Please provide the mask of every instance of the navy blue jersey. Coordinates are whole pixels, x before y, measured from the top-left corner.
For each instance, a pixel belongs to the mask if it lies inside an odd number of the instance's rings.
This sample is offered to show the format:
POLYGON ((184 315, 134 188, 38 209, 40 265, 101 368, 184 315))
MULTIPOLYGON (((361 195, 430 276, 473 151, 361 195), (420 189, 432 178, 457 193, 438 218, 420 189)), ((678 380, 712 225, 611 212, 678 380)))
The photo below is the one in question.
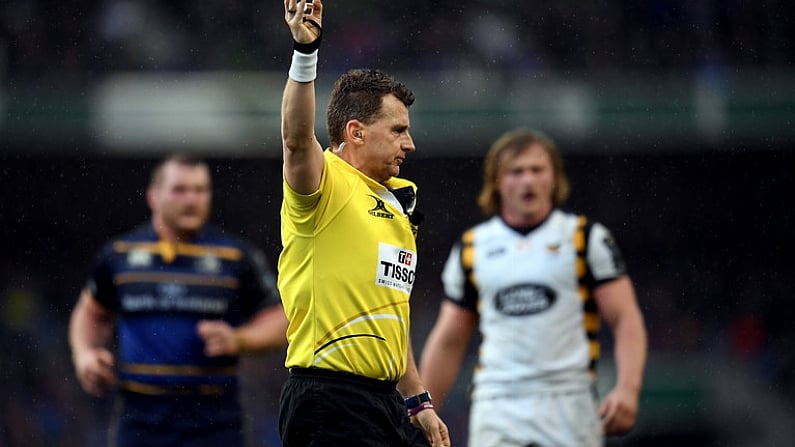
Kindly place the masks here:
POLYGON ((238 359, 234 356, 208 357, 203 352, 204 344, 197 334, 197 321, 204 319, 224 320, 234 327, 240 325, 262 308, 280 303, 274 275, 262 253, 240 240, 229 237, 214 227, 204 227, 192 241, 176 243, 160 239, 151 224, 146 224, 132 232, 110 241, 100 252, 88 288, 99 303, 117 315, 118 341, 118 369, 123 389, 148 394, 160 394, 183 391, 199 391, 203 394, 221 393, 237 386, 236 368, 238 359))

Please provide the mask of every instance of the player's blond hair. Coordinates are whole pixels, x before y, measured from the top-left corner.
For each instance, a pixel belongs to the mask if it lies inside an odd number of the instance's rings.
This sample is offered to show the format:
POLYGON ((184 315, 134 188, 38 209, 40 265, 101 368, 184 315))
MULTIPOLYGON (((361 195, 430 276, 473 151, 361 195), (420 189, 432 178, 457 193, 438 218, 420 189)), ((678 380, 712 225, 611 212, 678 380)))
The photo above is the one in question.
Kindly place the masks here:
POLYGON ((538 145, 546 151, 550 158, 553 167, 554 181, 552 199, 554 206, 561 206, 567 199, 570 192, 570 184, 564 169, 564 163, 561 155, 552 139, 543 133, 535 130, 517 129, 505 133, 494 142, 485 156, 483 176, 483 185, 477 200, 478 205, 485 215, 489 216, 499 213, 501 206, 501 200, 497 184, 498 177, 502 174, 505 162, 518 156, 526 149, 533 145, 538 145))

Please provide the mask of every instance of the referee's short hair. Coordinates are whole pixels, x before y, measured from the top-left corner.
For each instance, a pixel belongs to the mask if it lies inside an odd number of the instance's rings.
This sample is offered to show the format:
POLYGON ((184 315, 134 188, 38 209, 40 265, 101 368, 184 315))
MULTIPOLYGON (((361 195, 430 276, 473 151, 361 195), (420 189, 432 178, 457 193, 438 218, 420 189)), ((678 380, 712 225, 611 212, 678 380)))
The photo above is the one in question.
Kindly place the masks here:
POLYGON ((385 72, 377 69, 352 69, 342 75, 334 84, 327 109, 327 124, 330 142, 332 146, 337 146, 343 142, 345 127, 348 122, 355 119, 367 124, 371 124, 380 118, 384 96, 392 94, 408 108, 415 102, 415 94, 404 84, 385 72))

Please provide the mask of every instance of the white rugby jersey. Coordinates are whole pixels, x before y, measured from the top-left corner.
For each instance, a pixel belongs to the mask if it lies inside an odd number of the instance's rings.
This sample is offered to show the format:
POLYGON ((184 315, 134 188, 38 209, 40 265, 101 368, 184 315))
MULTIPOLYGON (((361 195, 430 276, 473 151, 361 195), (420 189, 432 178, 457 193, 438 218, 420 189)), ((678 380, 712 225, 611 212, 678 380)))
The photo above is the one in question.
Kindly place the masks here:
POLYGON ((451 252, 441 276, 448 299, 479 314, 479 326, 482 338, 474 380, 474 399, 526 391, 580 389, 592 385, 599 352, 598 336, 600 319, 596 305, 590 292, 595 285, 617 278, 625 273, 625 266, 621 255, 609 231, 602 224, 588 222, 587 218, 555 209, 544 222, 525 235, 509 227, 500 217, 496 216, 466 231, 451 252))

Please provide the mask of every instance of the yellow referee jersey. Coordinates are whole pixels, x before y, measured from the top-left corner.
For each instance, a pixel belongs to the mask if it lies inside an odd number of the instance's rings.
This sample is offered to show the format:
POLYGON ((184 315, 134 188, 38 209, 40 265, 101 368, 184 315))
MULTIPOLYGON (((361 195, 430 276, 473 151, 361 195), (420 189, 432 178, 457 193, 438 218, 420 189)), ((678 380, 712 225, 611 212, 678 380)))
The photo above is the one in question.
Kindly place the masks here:
POLYGON ((347 372, 376 379, 396 381, 404 375, 410 322, 409 297, 414 283, 417 255, 414 229, 402 207, 390 190, 409 187, 416 191, 416 186, 408 180, 393 178, 383 185, 366 176, 331 151, 326 149, 324 170, 318 192, 308 195, 297 194, 284 182, 284 197, 281 210, 281 235, 283 247, 278 266, 278 285, 290 325, 287 332, 288 344, 286 367, 314 367, 347 372))

